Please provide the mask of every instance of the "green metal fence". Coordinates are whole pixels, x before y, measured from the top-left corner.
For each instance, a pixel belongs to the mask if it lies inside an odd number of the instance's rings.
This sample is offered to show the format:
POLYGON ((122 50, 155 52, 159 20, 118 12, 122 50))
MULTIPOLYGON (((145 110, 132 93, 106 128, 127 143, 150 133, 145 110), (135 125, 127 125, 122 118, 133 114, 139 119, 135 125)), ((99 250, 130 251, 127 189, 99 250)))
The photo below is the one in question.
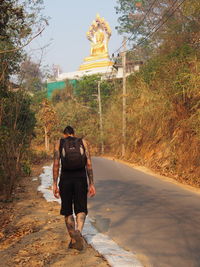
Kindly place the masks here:
MULTIPOLYGON (((47 83, 47 97, 50 99, 52 96, 53 91, 58 90, 64 89, 66 86, 66 81, 57 81, 55 82, 51 82, 47 83)), ((74 87, 76 87, 77 81, 78 80, 68 80, 67 82, 70 84, 74 87)))

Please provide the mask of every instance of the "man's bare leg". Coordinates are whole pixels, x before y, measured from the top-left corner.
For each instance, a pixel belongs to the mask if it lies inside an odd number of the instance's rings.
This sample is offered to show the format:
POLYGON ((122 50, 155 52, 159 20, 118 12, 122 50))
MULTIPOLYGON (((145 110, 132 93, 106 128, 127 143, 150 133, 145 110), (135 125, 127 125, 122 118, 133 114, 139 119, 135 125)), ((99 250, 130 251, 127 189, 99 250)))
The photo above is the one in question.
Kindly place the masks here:
POLYGON ((76 215, 77 229, 78 230, 79 230, 81 234, 82 232, 85 221, 86 217, 86 214, 83 212, 81 212, 76 215))
POLYGON ((69 248, 74 248, 80 251, 84 249, 86 247, 85 242, 86 241, 82 238, 81 233, 82 230, 84 225, 86 214, 82 212, 82 213, 77 214, 76 218, 77 224, 77 230, 75 230, 75 223, 73 215, 67 216, 65 216, 65 221, 69 234, 71 238, 71 241, 69 245, 69 248))
POLYGON ((72 243, 75 243, 75 239, 73 238, 75 231, 75 221, 73 215, 69 215, 71 216, 65 216, 65 221, 67 229, 72 241, 72 243))

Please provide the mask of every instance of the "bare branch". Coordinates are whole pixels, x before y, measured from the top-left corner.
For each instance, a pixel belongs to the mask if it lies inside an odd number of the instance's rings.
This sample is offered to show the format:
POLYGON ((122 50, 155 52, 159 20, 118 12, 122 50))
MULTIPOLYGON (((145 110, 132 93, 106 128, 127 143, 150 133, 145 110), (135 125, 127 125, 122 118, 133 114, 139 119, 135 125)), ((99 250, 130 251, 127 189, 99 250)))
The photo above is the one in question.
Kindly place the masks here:
POLYGON ((4 75, 6 70, 8 66, 8 63, 6 63, 4 67, 3 65, 3 69, 0 77, 0 81, 2 81, 4 79, 4 75))
POLYGON ((30 43, 44 31, 45 27, 43 27, 37 34, 30 39, 29 39, 27 43, 23 45, 23 46, 8 50, 0 51, 0 54, 8 53, 13 52, 15 52, 22 49, 28 45, 30 43))

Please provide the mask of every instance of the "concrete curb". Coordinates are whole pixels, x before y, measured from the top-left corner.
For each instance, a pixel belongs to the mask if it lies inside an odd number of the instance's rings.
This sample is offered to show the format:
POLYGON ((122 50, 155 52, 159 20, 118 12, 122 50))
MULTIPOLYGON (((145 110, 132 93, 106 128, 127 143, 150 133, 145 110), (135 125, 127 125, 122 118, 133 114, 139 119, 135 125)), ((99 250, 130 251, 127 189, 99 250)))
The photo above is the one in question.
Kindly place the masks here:
POLYGON ((84 226, 83 235, 89 244, 93 246, 100 254, 104 256, 104 257, 112 267, 143 267, 143 265, 137 260, 136 255, 135 253, 132 253, 125 250, 120 247, 111 239, 107 236, 103 234, 98 232, 95 227, 91 224, 90 218, 87 218, 84 226))

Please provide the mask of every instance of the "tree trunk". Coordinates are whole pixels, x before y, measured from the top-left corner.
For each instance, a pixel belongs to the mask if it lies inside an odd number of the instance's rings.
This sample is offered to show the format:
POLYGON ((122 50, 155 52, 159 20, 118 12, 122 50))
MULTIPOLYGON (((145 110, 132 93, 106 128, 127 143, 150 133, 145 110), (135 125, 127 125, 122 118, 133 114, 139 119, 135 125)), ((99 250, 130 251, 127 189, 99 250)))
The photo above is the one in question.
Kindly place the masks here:
POLYGON ((47 129, 45 125, 44 129, 45 133, 45 150, 48 151, 49 151, 48 138, 47 129))
POLYGON ((47 136, 47 151, 51 150, 50 149, 50 138, 51 137, 47 136))

